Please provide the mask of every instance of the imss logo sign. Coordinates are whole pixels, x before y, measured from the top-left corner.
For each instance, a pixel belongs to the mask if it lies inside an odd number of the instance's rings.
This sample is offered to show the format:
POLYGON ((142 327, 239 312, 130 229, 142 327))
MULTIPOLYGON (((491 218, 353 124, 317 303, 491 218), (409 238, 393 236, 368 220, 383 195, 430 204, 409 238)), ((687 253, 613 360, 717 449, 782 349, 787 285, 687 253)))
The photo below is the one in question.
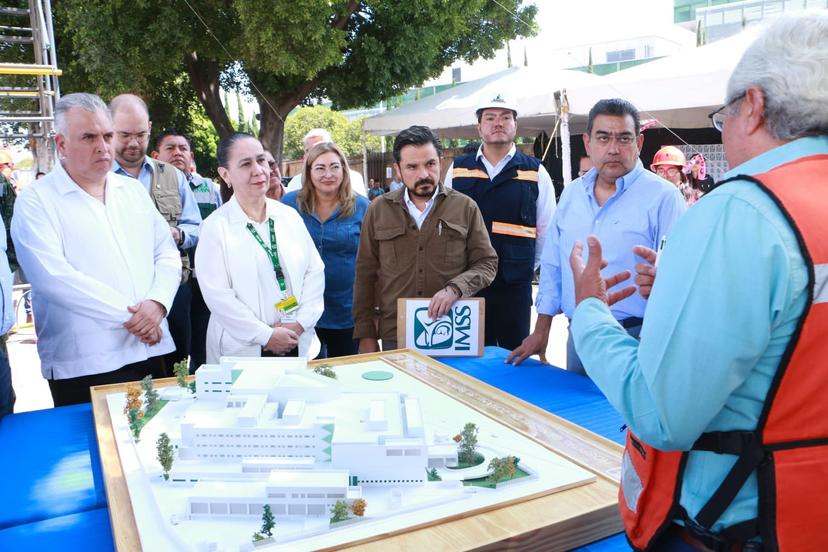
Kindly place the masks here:
POLYGON ((446 315, 437 320, 431 320, 428 315, 428 306, 431 300, 416 298, 399 298, 397 302, 397 339, 399 348, 408 348, 423 354, 431 356, 479 356, 483 355, 485 304, 484 299, 480 298, 461 299, 455 303, 446 315))
POLYGON ((414 313, 414 344, 416 348, 425 351, 433 351, 451 349, 458 351, 469 351, 471 347, 470 341, 471 327, 471 308, 466 305, 461 306, 455 305, 445 316, 433 321, 428 317, 428 307, 417 308, 414 313))

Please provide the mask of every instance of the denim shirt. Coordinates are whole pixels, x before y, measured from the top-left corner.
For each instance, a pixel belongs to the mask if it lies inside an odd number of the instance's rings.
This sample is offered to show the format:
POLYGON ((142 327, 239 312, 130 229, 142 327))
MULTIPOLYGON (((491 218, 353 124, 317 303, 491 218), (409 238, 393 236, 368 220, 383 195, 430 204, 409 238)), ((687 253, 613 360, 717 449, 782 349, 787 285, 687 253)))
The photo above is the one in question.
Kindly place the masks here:
POLYGON ((315 326, 326 329, 345 329, 354 327, 352 315, 353 292, 356 269, 356 257, 360 239, 362 223, 369 201, 364 197, 357 194, 355 198, 355 211, 350 217, 342 218, 339 206, 327 220, 321 221, 316 213, 306 213, 300 210, 297 199, 298 193, 294 191, 287 194, 282 198, 282 202, 298 211, 325 265, 324 313, 315 326))

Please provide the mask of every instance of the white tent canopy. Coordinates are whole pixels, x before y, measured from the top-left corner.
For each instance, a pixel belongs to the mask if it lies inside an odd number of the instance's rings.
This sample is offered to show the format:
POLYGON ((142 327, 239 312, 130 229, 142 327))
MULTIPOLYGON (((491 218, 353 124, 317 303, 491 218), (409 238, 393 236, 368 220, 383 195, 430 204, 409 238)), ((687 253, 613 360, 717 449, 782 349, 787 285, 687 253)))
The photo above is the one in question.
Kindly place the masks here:
POLYGON ((556 112, 554 92, 564 88, 600 82, 601 78, 587 73, 568 70, 546 70, 534 67, 514 67, 490 76, 463 84, 386 113, 377 115, 365 120, 363 130, 375 135, 388 135, 395 134, 412 125, 426 125, 443 137, 477 138, 475 110, 481 100, 501 94, 508 97, 517 104, 518 116, 517 121, 518 135, 533 135, 543 130, 551 133, 555 124, 556 112))
POLYGON ((621 97, 633 103, 641 112, 642 119, 658 119, 663 126, 678 128, 703 128, 710 125, 707 114, 724 103, 726 84, 730 75, 746 49, 759 34, 761 27, 752 26, 738 35, 602 77, 572 70, 545 70, 534 67, 515 67, 478 80, 465 83, 435 95, 365 120, 364 131, 377 135, 392 135, 413 124, 427 125, 443 137, 478 138, 474 110, 481 99, 500 93, 511 97, 518 105, 518 135, 533 135, 544 130, 551 133, 556 121, 555 92, 566 88, 570 107, 570 133, 583 133, 589 110, 599 99, 621 97))
POLYGON ((593 105, 601 99, 616 97, 627 99, 639 109, 642 119, 658 119, 663 126, 678 128, 703 128, 711 125, 707 115, 724 103, 727 81, 744 52, 757 36, 759 28, 752 27, 739 34, 701 47, 685 50, 676 54, 603 77, 599 83, 582 87, 569 87, 568 94, 571 112, 576 115, 586 116, 593 105))

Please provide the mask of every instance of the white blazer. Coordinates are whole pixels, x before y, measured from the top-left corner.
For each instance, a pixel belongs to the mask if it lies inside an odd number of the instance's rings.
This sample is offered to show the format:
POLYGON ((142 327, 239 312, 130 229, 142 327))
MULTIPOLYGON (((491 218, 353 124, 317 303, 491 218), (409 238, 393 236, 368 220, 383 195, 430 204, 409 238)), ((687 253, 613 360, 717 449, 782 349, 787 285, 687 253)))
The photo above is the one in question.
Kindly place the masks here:
MULTIPOLYGON (((246 228, 250 221, 234 197, 208 217, 201 226, 200 237, 195 256, 199 284, 205 301, 211 312, 206 347, 208 363, 218 363, 220 356, 260 356, 261 350, 271 336, 273 324, 280 320, 275 304, 283 299, 270 258, 246 228)), ((305 329, 299 340, 299 356, 306 356, 314 334, 314 327, 324 310, 324 265, 299 214, 292 208, 270 199, 266 199, 266 216, 273 220, 280 263, 286 275, 292 292, 299 302, 296 320, 305 329)), ((265 243, 270 243, 267 233, 261 236, 265 243)))

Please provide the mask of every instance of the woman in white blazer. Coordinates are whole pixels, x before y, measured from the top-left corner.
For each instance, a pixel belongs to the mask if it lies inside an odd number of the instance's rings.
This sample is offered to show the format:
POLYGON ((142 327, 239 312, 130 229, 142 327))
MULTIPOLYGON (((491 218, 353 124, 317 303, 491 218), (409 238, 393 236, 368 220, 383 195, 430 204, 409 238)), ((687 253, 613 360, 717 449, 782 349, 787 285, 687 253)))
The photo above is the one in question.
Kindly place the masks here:
POLYGON ((269 169, 264 150, 259 140, 248 134, 236 133, 223 139, 218 148, 219 174, 233 196, 202 223, 195 259, 199 281, 205 301, 211 312, 207 335, 207 363, 217 363, 222 356, 306 356, 314 334, 314 326, 323 312, 324 265, 301 218, 295 210, 265 197, 269 184, 269 169), (276 248, 271 248, 271 236, 275 237, 276 248))

